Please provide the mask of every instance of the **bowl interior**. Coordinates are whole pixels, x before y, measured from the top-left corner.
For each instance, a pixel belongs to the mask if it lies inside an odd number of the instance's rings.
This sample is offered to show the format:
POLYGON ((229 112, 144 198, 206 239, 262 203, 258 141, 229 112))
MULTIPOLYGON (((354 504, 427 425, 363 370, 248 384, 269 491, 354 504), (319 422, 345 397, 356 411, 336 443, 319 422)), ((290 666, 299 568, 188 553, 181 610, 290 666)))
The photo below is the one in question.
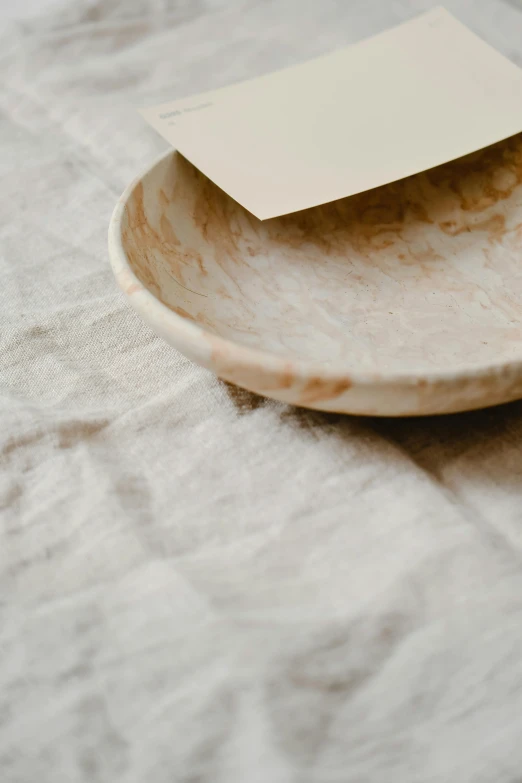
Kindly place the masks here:
POLYGON ((477 153, 401 181, 316 208, 262 222, 247 212, 177 153, 168 154, 133 188, 121 226, 124 250, 137 277, 165 305, 214 334, 282 356, 338 365, 343 363, 371 371, 435 371, 496 363, 522 357, 522 134, 477 153))

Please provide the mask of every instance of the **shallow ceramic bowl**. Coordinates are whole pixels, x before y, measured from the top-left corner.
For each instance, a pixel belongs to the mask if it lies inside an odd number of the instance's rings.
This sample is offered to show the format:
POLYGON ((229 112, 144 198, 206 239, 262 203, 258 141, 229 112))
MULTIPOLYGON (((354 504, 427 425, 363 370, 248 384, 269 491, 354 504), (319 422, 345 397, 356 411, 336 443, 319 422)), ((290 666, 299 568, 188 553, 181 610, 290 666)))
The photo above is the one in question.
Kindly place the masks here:
POLYGON ((367 193, 262 223, 237 204, 174 151, 166 155, 125 191, 112 216, 109 235, 110 257, 117 281, 143 319, 175 348, 228 381, 278 400, 323 410, 374 415, 414 415, 452 412, 496 404, 522 397, 522 134, 455 162, 367 193))

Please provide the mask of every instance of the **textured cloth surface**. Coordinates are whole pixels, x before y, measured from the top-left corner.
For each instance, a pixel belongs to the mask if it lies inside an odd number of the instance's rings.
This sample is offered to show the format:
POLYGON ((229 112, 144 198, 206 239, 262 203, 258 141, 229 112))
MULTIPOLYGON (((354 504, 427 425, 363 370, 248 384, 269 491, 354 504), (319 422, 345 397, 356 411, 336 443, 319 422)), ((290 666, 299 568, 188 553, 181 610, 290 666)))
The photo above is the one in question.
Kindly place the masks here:
MULTIPOLYGON (((113 783, 381 783, 520 783, 522 764, 522 404, 448 418, 392 421, 316 414, 267 401, 222 383, 166 345, 138 320, 116 288, 107 261, 106 234, 112 207, 127 182, 167 146, 135 113, 133 107, 201 91, 297 62, 379 31, 433 5, 419 0, 173 0, 82 0, 4 25, 0 40, 0 532, 0 777, 3 783, 113 783)), ((446 6, 483 37, 522 66, 522 6, 518 0, 459 0, 446 6)))

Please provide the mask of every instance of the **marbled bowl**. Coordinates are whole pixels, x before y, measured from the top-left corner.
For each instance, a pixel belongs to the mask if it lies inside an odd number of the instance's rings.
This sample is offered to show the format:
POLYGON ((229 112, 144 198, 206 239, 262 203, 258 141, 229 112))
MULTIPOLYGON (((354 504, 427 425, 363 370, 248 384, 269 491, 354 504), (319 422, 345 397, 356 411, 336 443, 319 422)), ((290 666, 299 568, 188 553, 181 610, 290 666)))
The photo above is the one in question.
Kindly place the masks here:
POLYGON ((415 415, 452 412, 491 405, 522 397, 522 134, 454 162, 367 193, 261 223, 218 188, 176 152, 169 152, 126 189, 113 214, 109 234, 110 257, 116 278, 134 308, 155 331, 185 355, 230 382, 278 400, 323 410, 372 415, 415 415))

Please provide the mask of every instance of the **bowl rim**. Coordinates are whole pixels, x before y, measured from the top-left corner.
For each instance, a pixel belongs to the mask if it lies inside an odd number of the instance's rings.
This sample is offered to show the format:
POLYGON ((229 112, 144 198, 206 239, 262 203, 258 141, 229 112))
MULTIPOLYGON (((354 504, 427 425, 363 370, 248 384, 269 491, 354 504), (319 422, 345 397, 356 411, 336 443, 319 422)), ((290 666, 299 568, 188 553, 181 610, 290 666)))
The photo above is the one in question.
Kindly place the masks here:
POLYGON ((443 384, 448 385, 487 379, 499 376, 522 376, 522 344, 520 359, 507 360, 498 362, 462 364, 452 370, 392 370, 388 372, 360 370, 346 363, 333 362, 326 365, 318 361, 298 359, 247 346, 206 330, 198 324, 177 313, 161 301, 145 286, 132 269, 122 241, 122 224, 128 201, 135 189, 155 169, 165 164, 167 160, 177 153, 176 148, 170 148, 161 154, 127 185, 115 206, 110 219, 108 233, 109 259, 116 281, 132 306, 148 324, 161 330, 165 337, 173 336, 173 342, 180 341, 191 346, 198 353, 208 351, 209 345, 227 357, 227 364, 236 366, 239 370, 256 371, 261 367, 264 371, 279 375, 290 371, 295 379, 305 381, 315 378, 334 383, 349 380, 351 386, 381 386, 396 385, 411 386, 443 384))

